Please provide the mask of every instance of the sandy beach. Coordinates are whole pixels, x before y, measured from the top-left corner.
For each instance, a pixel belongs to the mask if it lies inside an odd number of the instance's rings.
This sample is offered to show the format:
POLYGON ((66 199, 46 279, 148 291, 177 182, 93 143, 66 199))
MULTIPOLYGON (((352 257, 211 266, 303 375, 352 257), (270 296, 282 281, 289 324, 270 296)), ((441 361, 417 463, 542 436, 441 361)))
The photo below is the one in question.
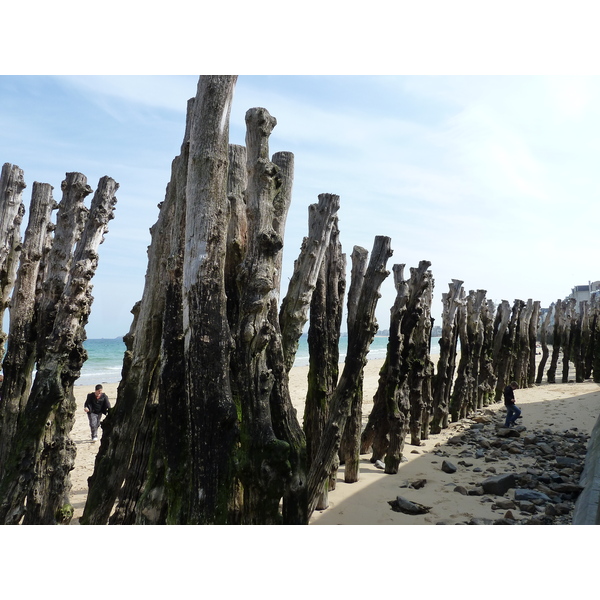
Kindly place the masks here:
MULTIPOLYGON (((336 489, 330 493, 330 505, 328 509, 313 513, 311 525, 394 525, 459 524, 471 519, 497 519, 507 512, 478 496, 455 493, 456 486, 471 487, 491 474, 484 458, 471 458, 465 466, 460 465, 462 447, 448 444, 448 440, 469 428, 474 421, 467 419, 453 424, 439 434, 432 435, 418 447, 406 443, 404 453, 405 459, 397 475, 388 475, 369 462, 370 455, 363 455, 359 482, 349 484, 344 482, 343 466, 339 472, 336 489), (432 508, 427 514, 410 515, 393 511, 388 502, 394 500, 398 495, 432 508), (442 471, 441 466, 444 459, 458 465, 457 472, 450 474, 442 471), (425 479, 427 484, 419 490, 405 487, 406 482, 425 479)), ((528 434, 548 430, 559 432, 569 429, 590 434, 600 414, 600 385, 590 381, 578 384, 546 384, 516 391, 517 404, 524 412, 520 423, 528 434)), ((71 475, 72 485, 71 499, 75 510, 72 524, 77 524, 83 510, 87 493, 87 479, 92 474, 99 443, 92 443, 87 417, 83 410, 86 395, 93 390, 93 386, 74 386, 78 409, 71 436, 77 447, 75 467, 71 475)), ((376 389, 383 360, 370 360, 365 368, 363 418, 365 423, 372 408, 372 399, 376 389)), ((303 412, 306 389, 307 367, 294 367, 290 376, 290 390, 300 418, 303 412)), ((500 458, 493 463, 494 473, 517 472, 530 466, 532 460, 525 456, 512 455, 504 460, 500 458)), ((503 419, 504 407, 501 402, 485 409, 490 418, 503 419)), ((113 404, 116 398, 117 384, 104 384, 104 390, 113 404)))

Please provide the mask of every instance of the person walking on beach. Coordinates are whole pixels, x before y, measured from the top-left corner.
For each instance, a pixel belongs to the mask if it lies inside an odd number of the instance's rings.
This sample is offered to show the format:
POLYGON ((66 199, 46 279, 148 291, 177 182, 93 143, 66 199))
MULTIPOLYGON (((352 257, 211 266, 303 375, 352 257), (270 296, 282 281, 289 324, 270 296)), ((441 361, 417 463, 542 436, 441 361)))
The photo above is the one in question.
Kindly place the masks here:
POLYGON ((505 427, 512 427, 515 423, 517 419, 521 417, 521 410, 516 406, 515 401, 514 390, 518 388, 518 384, 514 381, 510 383, 510 385, 506 386, 503 393, 504 397, 504 401, 507 411, 505 423, 505 427))
POLYGON ((98 442, 98 430, 102 414, 106 415, 111 407, 107 396, 103 391, 103 386, 99 384, 95 386, 95 391, 87 395, 84 405, 84 410, 88 415, 92 438, 92 442, 98 442))

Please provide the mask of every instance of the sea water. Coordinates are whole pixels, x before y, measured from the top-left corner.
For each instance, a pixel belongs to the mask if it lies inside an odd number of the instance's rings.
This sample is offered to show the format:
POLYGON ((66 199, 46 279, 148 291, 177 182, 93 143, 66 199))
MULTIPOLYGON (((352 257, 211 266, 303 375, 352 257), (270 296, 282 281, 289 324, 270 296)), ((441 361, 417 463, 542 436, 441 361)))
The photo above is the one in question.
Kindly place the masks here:
POLYGON ((121 374, 123 359, 126 347, 121 337, 113 339, 88 339, 83 344, 88 354, 88 358, 82 366, 80 378, 75 383, 75 385, 87 385, 111 383, 118 383, 121 378, 121 374))
MULTIPOLYGON (((84 346, 88 354, 88 359, 83 365, 80 378, 76 381, 76 385, 94 385, 100 383, 116 383, 120 382, 123 359, 126 348, 122 338, 113 339, 89 339, 84 342, 84 346)), ((368 355, 368 360, 385 359, 388 341, 387 335, 377 335, 373 340, 368 355)), ((303 334, 300 339, 294 366, 305 366, 309 364, 309 359, 307 335, 303 334)), ((340 362, 344 362, 347 346, 347 337, 343 335, 340 339, 339 349, 340 355, 340 362)), ((439 353, 439 338, 431 338, 431 354, 439 353)))

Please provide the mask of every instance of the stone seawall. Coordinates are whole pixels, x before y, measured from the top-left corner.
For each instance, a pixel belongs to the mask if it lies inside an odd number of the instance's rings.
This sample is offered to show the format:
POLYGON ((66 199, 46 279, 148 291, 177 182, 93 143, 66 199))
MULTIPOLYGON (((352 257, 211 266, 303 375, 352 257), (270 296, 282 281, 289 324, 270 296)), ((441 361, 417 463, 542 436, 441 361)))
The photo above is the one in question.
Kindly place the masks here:
POLYGON ((600 524, 600 416, 599 416, 590 437, 587 450, 584 469, 579 483, 585 488, 576 501, 573 517, 573 524, 578 525, 591 525, 600 524))

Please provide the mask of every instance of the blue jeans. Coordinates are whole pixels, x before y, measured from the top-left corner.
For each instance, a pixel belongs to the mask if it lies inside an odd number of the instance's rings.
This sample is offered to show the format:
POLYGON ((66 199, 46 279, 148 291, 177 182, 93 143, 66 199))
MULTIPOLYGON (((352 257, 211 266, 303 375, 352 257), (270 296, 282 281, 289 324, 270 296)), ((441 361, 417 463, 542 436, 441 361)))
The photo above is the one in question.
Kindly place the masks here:
POLYGON ((518 418, 521 414, 522 411, 514 404, 506 404, 507 412, 505 423, 505 427, 509 427, 510 425, 515 423, 518 418))
POLYGON ((103 415, 94 413, 90 411, 88 415, 92 438, 93 439, 98 437, 98 431, 100 424, 101 416, 103 415))

